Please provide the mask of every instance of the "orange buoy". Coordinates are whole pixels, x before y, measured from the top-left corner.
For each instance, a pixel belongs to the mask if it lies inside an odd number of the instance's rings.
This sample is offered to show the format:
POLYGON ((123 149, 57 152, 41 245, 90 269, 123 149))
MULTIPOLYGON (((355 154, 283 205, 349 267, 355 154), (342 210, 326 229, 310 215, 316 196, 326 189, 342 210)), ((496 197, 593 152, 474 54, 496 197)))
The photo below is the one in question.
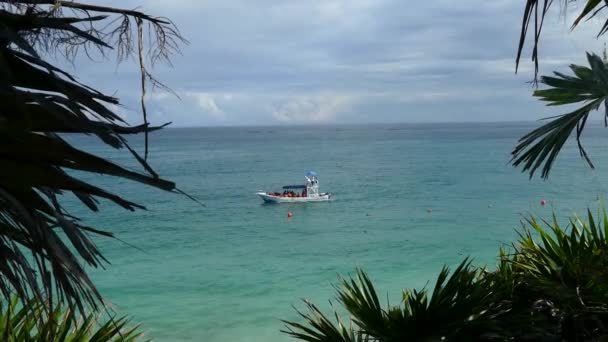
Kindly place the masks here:
POLYGON ((291 218, 293 216, 292 212, 288 212, 287 215, 288 218, 291 218))

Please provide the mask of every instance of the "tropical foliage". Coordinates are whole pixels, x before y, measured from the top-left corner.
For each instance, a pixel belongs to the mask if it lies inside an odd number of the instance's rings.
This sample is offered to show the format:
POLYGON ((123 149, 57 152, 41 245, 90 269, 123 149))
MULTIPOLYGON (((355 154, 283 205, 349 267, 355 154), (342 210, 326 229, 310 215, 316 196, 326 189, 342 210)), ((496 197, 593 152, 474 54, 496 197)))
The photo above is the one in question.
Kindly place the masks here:
MULTIPOLYGON (((473 266, 467 258, 451 272, 444 266, 432 288, 404 290, 399 305, 382 304, 371 280, 365 272, 358 270, 355 276, 341 280, 337 290, 337 300, 350 316, 346 320, 335 312, 330 319, 311 302, 305 302, 309 312, 298 311, 304 322, 287 321, 284 332, 293 337, 310 342, 399 341, 608 341, 608 214, 603 209, 597 218, 589 211, 585 218, 574 216, 566 227, 561 226, 556 218, 548 222, 530 218, 524 223, 517 242, 510 248, 501 250, 498 266, 493 270, 473 266)), ((549 118, 547 123, 522 137, 512 153, 514 166, 520 166, 532 176, 540 168, 542 178, 547 178, 560 150, 574 133, 582 158, 593 168, 591 160, 581 143, 582 133, 592 112, 604 107, 604 119, 608 127, 608 67, 605 59, 588 52, 588 66, 570 65, 571 74, 555 72, 553 76, 542 76, 539 81, 547 87, 535 91, 534 95, 551 106, 578 105, 573 111, 549 118)), ((519 65, 529 28, 533 26, 532 60, 535 65, 535 84, 539 69, 539 44, 544 20, 550 8, 558 2, 565 8, 575 3, 583 3, 582 10, 573 22, 573 29, 583 21, 597 17, 608 9, 608 1, 596 0, 526 0, 516 61, 516 70, 519 65)), ((598 31, 598 37, 608 33, 608 19, 598 31)))
POLYGON ((359 270, 354 277, 341 280, 337 295, 338 301, 351 316, 346 323, 338 314, 334 314, 335 324, 313 304, 307 302, 308 313, 300 313, 306 323, 286 322, 286 333, 301 340, 321 342, 380 341, 567 341, 600 341, 608 338, 608 214, 604 209, 600 217, 594 217, 590 211, 584 219, 577 216, 571 218, 567 227, 561 226, 555 216, 551 222, 540 222, 531 216, 525 223, 513 248, 500 251, 500 262, 495 270, 474 267, 467 258, 451 272, 445 266, 441 271, 432 289, 408 289, 403 291, 401 304, 395 306, 383 305, 368 275, 359 270))
POLYGON ((13 342, 56 341, 107 342, 114 341, 129 342, 137 340, 144 335, 138 331, 138 326, 128 327, 129 320, 124 317, 107 319, 100 323, 100 316, 92 313, 80 318, 71 310, 59 304, 53 308, 49 314, 41 302, 35 300, 22 304, 15 298, 5 305, 0 302, 0 334, 2 341, 13 342))
MULTIPOLYGON (((513 157, 512 161, 515 166, 523 166, 523 172, 528 171, 531 178, 542 165, 541 176, 546 179, 560 151, 570 136, 575 135, 580 154, 590 167, 594 167, 589 156, 581 143, 582 134, 591 112, 604 108, 604 123, 608 126, 608 72, 605 61, 593 54, 587 54, 589 66, 570 65, 571 75, 555 72, 555 77, 543 76, 540 80, 548 89, 534 91, 534 95, 552 106, 571 104, 580 104, 578 108, 570 112, 549 118, 547 123, 522 137, 512 153, 513 157)), ((581 22, 600 17, 608 8, 608 2, 600 0, 586 0, 582 1, 566 0, 559 1, 547 0, 526 0, 516 61, 516 71, 520 62, 529 30, 533 24, 533 44, 531 57, 535 65, 535 83, 539 69, 539 43, 545 18, 550 8, 558 3, 565 9, 574 4, 583 4, 582 10, 575 18, 572 24, 572 29, 576 28, 581 22)), ((601 37, 608 32, 608 18, 602 24, 596 36, 601 37)))
MULTIPOLYGON (((99 210, 98 199, 110 201, 128 210, 145 208, 75 176, 77 171, 123 178, 168 191, 177 191, 173 182, 161 178, 147 162, 148 132, 161 127, 148 127, 144 98, 147 85, 160 86, 148 71, 148 66, 168 58, 183 40, 172 22, 165 18, 151 16, 138 11, 99 6, 74 1, 42 0, 0 0, 0 102, 0 179, 0 293, 7 302, 14 294, 27 303, 33 298, 49 311, 59 302, 67 303, 70 313, 75 307, 84 313, 87 306, 98 308, 102 298, 86 272, 85 267, 102 267, 106 260, 92 239, 92 235, 112 237, 111 232, 87 226, 65 210, 62 199, 64 194, 72 194, 93 212, 99 210), (116 52, 119 61, 132 56, 138 58, 141 74, 143 125, 129 127, 116 111, 120 103, 118 99, 79 82, 76 77, 54 65, 51 56, 63 57, 72 62, 79 53, 103 55, 112 50, 116 52), (141 170, 131 170, 80 149, 62 138, 63 133, 76 133, 94 135, 111 148, 126 149, 141 166, 141 170), (141 155, 127 143, 126 134, 145 134, 144 151, 141 155)), ((28 319, 22 325, 27 326, 33 321, 28 319)))
MULTIPOLYGON (((581 143, 581 136, 591 112, 599 109, 608 99, 608 67, 599 56, 592 54, 587 54, 589 66, 570 65, 572 75, 555 72, 555 77, 543 76, 540 81, 551 88, 547 89, 536 90, 533 95, 553 106, 582 103, 582 106, 568 113, 558 116, 548 123, 534 130, 523 137, 513 152, 514 158, 514 165, 523 165, 523 171, 529 170, 531 177, 540 166, 542 166, 542 177, 547 178, 551 168, 560 150, 572 133, 575 133, 580 153, 590 166, 594 166, 581 143)), ((604 116, 607 121, 608 116, 604 116)))

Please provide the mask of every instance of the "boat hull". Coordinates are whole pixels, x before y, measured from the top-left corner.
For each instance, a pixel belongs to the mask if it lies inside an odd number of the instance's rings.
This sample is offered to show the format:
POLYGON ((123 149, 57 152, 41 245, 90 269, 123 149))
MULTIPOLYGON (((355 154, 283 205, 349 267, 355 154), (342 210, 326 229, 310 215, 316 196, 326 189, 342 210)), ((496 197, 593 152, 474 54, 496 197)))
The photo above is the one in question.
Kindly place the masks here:
POLYGON ((261 197, 266 203, 295 203, 314 202, 318 202, 329 201, 332 195, 328 193, 323 193, 318 196, 312 197, 287 197, 271 195, 267 193, 263 192, 258 192, 257 195, 261 197))

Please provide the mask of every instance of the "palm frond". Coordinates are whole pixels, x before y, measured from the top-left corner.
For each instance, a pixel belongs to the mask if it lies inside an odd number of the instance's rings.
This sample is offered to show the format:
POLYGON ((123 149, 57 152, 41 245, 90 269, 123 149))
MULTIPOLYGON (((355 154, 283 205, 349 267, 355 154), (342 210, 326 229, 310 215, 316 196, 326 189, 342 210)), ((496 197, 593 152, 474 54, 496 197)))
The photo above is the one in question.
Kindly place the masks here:
POLYGON ((342 279, 341 284, 341 288, 338 288, 338 299, 344 306, 352 316, 353 322, 365 333, 380 338, 387 335, 387 330, 386 313, 380 303, 376 292, 372 283, 367 274, 360 270, 356 274, 355 278, 346 279, 342 279))
POLYGON ((126 317, 111 318, 103 321, 96 314, 89 314, 85 316, 76 316, 74 312, 59 305, 55 306, 49 315, 46 311, 43 303, 37 301, 19 302, 16 297, 9 302, 4 303, 0 302, 0 335, 3 341, 9 342, 34 341, 55 341, 59 342, 70 341, 129 342, 140 340, 143 336, 138 325, 130 326, 130 319, 126 317))
POLYGON ((105 54, 106 50, 116 48, 120 60, 133 55, 137 46, 141 54, 144 42, 143 36, 133 39, 132 23, 139 31, 148 22, 153 40, 149 58, 139 61, 144 79, 156 84, 144 64, 166 59, 178 49, 178 43, 185 42, 171 21, 165 18, 150 16, 142 12, 80 3, 75 1, 1 0, 0 5, 0 151, 0 294, 7 300, 15 293, 24 301, 35 298, 51 311, 53 302, 65 302, 71 310, 75 307, 84 312, 85 305, 97 309, 102 298, 85 270, 85 266, 102 267, 107 261, 92 240, 89 233, 112 237, 110 232, 86 226, 76 217, 68 215, 63 205, 62 194, 74 194, 89 210, 98 211, 98 200, 107 200, 128 210, 143 209, 144 207, 79 178, 73 171, 101 174, 130 180, 166 191, 178 192, 173 182, 160 178, 146 159, 148 132, 162 127, 150 127, 145 117, 142 125, 129 127, 112 108, 120 104, 118 99, 77 81, 76 77, 45 60, 47 53, 61 51, 69 60, 79 52, 94 48, 105 54), (95 135, 104 143, 113 148, 127 150, 141 166, 141 170, 131 170, 80 149, 62 138, 63 133, 95 135), (146 144, 143 157, 129 145, 124 134, 146 134, 146 144))
POLYGON ((590 67, 571 65, 573 76, 555 72, 555 77, 543 76, 540 81, 550 87, 549 89, 537 90, 533 94, 552 106, 569 104, 584 103, 581 107, 569 113, 558 116, 547 123, 522 137, 512 153, 512 162, 514 166, 523 165, 523 172, 528 171, 531 178, 542 165, 542 178, 547 178, 554 163, 560 151, 570 136, 575 132, 579 152, 582 158, 593 168, 593 164, 581 142, 581 137, 591 111, 598 110, 608 99, 608 69, 600 57, 594 54, 586 54, 590 67))
POLYGON ((361 333, 356 331, 352 327, 346 327, 336 313, 335 317, 337 322, 337 326, 332 323, 315 305, 308 301, 304 301, 309 310, 308 314, 302 313, 296 309, 297 314, 304 319, 307 325, 291 321, 282 321, 286 326, 286 330, 280 330, 294 338, 310 342, 359 342, 368 341, 370 342, 375 341, 366 337, 361 333))
POLYGON ((603 207, 600 215, 593 215, 589 210, 584 217, 574 215, 564 227, 555 215, 549 220, 540 220, 529 216, 523 223, 523 229, 518 231, 519 238, 510 249, 500 249, 498 267, 493 271, 472 266, 467 258, 451 272, 446 266, 440 272, 432 289, 404 289, 402 304, 391 307, 382 307, 372 281, 363 271, 358 270, 355 276, 342 280, 337 290, 339 301, 350 316, 353 325, 347 329, 335 312, 337 324, 332 323, 316 306, 307 302, 310 314, 300 314, 305 323, 285 322, 290 329, 284 330, 293 337, 306 341, 355 341, 359 335, 370 341, 598 341, 608 339, 608 213, 603 207))
MULTIPOLYGON (((531 25, 533 25, 533 41, 531 58, 535 66, 535 82, 539 69, 539 45, 544 22, 549 10, 556 1, 552 0, 526 0, 520 31, 520 37, 517 51, 516 62, 516 73, 519 66, 527 36, 531 25)), ((581 0, 585 3, 582 11, 576 17, 571 27, 572 30, 584 20, 590 20, 608 8, 607 3, 603 0, 581 0)), ((564 11, 572 4, 580 1, 568 0, 559 0, 558 3, 560 3, 564 11)), ((608 32, 608 18, 598 32, 598 37, 608 32)))
POLYGON ((515 285, 511 298, 512 314, 506 315, 506 322, 513 318, 517 327, 523 318, 529 321, 534 318, 539 336, 551 335, 562 340, 600 340, 608 336, 608 292, 606 266, 608 259, 606 233, 606 211, 602 208, 603 214, 595 218, 589 210, 585 218, 575 215, 569 221, 567 227, 561 226, 555 214, 551 220, 539 221, 533 217, 528 218, 525 222, 518 241, 514 246, 514 252, 504 263, 510 264, 515 285))
POLYGON ((339 301, 350 315, 350 320, 354 327, 346 329, 340 318, 335 314, 338 325, 335 325, 312 304, 307 302, 310 311, 308 315, 298 312, 308 325, 295 322, 284 322, 291 328, 285 331, 292 336, 305 341, 355 341, 358 336, 371 341, 434 340, 448 339, 467 340, 479 334, 481 326, 487 326, 483 321, 487 312, 487 305, 495 292, 489 288, 490 282, 479 281, 479 271, 471 268, 469 260, 465 259, 452 273, 446 266, 442 269, 438 277, 433 291, 409 289, 404 291, 402 305, 392 307, 382 308, 372 282, 365 272, 359 270, 354 278, 342 279, 341 284, 337 291, 339 301))

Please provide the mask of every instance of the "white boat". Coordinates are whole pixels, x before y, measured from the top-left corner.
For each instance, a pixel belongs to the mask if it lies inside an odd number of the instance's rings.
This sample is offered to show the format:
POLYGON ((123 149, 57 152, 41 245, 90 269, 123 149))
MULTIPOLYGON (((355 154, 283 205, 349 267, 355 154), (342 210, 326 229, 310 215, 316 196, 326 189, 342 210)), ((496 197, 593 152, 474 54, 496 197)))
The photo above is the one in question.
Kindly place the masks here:
POLYGON ((310 202, 314 202, 329 201, 331 197, 331 193, 323 193, 319 192, 318 176, 316 172, 310 171, 305 174, 306 184, 302 185, 289 185, 283 186, 283 192, 258 192, 257 195, 261 197, 266 203, 287 203, 310 202))

